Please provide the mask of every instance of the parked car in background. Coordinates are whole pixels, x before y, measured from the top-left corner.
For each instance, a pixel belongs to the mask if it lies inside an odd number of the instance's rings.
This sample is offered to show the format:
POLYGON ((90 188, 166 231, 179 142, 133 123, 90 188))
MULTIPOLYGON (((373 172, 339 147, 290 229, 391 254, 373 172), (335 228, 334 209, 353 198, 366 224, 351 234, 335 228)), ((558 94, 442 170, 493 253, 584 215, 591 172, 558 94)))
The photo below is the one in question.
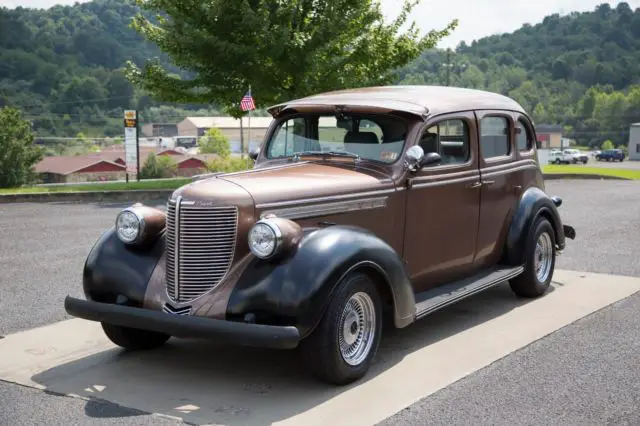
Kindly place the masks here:
POLYGON ((587 153, 577 149, 566 149, 563 153, 565 158, 569 159, 569 162, 574 164, 581 163, 585 164, 588 162, 589 158, 587 153))
POLYGON ((588 161, 588 155, 580 150, 574 149, 568 149, 562 150, 554 149, 549 152, 548 160, 550 164, 574 164, 581 163, 586 164, 588 161))
POLYGON ((560 218, 561 199, 547 194, 538 160, 535 128, 529 115, 515 100, 495 93, 451 87, 395 86, 354 89, 325 93, 276 105, 267 110, 275 118, 260 148, 252 152, 254 169, 239 172, 209 174, 176 190, 168 199, 166 211, 137 203, 120 211, 112 228, 101 235, 87 256, 82 276, 85 299, 67 296, 64 308, 73 316, 100 322, 108 339, 127 349, 148 349, 162 345, 171 337, 209 338, 229 344, 292 349, 298 347, 311 372, 324 381, 344 386, 367 374, 379 345, 384 323, 400 329, 448 305, 507 281, 516 296, 535 298, 545 294, 552 280, 556 258, 576 232, 560 218))
POLYGON ((604 150, 600 152, 600 153, 596 155, 596 161, 618 161, 622 162, 624 160, 625 156, 624 152, 620 149, 611 149, 609 150, 604 150))

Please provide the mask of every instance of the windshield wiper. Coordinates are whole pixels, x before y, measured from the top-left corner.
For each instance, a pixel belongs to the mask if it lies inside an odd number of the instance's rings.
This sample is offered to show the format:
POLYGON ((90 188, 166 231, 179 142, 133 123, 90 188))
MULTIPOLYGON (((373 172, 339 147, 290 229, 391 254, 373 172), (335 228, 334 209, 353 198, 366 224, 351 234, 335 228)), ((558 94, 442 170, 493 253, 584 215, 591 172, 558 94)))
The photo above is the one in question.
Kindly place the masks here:
POLYGON ((294 161, 298 161, 302 156, 334 156, 354 158, 357 162, 360 158, 360 156, 354 153, 345 151, 303 151, 299 152, 294 152, 294 161))

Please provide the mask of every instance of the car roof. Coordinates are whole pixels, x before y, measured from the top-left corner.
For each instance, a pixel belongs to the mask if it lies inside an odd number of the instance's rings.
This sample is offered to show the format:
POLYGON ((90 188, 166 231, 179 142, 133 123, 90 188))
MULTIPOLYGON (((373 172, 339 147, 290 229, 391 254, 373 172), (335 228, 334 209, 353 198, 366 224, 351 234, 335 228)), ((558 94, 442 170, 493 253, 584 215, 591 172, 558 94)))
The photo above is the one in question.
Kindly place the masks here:
POLYGON ((322 93, 289 101, 272 106, 267 109, 270 114, 275 117, 287 109, 294 109, 298 106, 370 106, 401 111, 423 117, 465 110, 491 109, 515 111, 526 115, 524 108, 516 100, 500 94, 482 90, 445 86, 413 85, 397 85, 395 86, 381 86, 339 90, 322 93))

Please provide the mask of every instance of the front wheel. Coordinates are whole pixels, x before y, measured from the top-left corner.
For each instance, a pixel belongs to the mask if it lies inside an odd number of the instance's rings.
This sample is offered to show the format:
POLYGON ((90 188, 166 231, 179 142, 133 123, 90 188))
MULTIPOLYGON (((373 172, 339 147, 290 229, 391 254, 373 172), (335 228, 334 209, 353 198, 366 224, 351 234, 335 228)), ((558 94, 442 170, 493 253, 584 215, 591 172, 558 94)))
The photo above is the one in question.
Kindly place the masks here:
POLYGON ((555 243, 555 233, 553 228, 549 221, 544 217, 540 217, 536 221, 530 234, 525 244, 525 269, 520 275, 510 281, 510 286, 513 292, 518 296, 531 298, 538 297, 545 293, 549 286, 554 272, 556 256, 555 243))
POLYGON ((371 278, 365 274, 356 272, 349 274, 341 280, 318 327, 301 345, 302 352, 313 375, 322 381, 337 385, 346 385, 363 377, 370 367, 379 346, 382 326, 382 312, 381 301, 375 285, 371 278))
POLYGON ((106 335, 113 343, 126 349, 135 350, 151 349, 163 345, 171 336, 163 333, 118 326, 106 323, 101 323, 103 330, 106 335))

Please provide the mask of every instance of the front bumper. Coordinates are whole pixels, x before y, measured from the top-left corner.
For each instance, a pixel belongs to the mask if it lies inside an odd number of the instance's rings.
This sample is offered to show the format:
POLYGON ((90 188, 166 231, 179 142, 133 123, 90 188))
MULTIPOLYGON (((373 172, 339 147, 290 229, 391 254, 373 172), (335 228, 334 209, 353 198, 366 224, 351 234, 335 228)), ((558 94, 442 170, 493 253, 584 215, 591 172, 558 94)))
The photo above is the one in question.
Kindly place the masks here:
POLYGON ((90 301, 66 296, 65 301, 65 311, 71 315, 88 320, 108 323, 124 327, 136 328, 164 333, 177 337, 214 339, 221 342, 237 345, 274 348, 279 349, 294 349, 300 341, 300 334, 297 328, 293 326, 276 326, 228 321, 202 317, 177 315, 148 309, 90 301))

